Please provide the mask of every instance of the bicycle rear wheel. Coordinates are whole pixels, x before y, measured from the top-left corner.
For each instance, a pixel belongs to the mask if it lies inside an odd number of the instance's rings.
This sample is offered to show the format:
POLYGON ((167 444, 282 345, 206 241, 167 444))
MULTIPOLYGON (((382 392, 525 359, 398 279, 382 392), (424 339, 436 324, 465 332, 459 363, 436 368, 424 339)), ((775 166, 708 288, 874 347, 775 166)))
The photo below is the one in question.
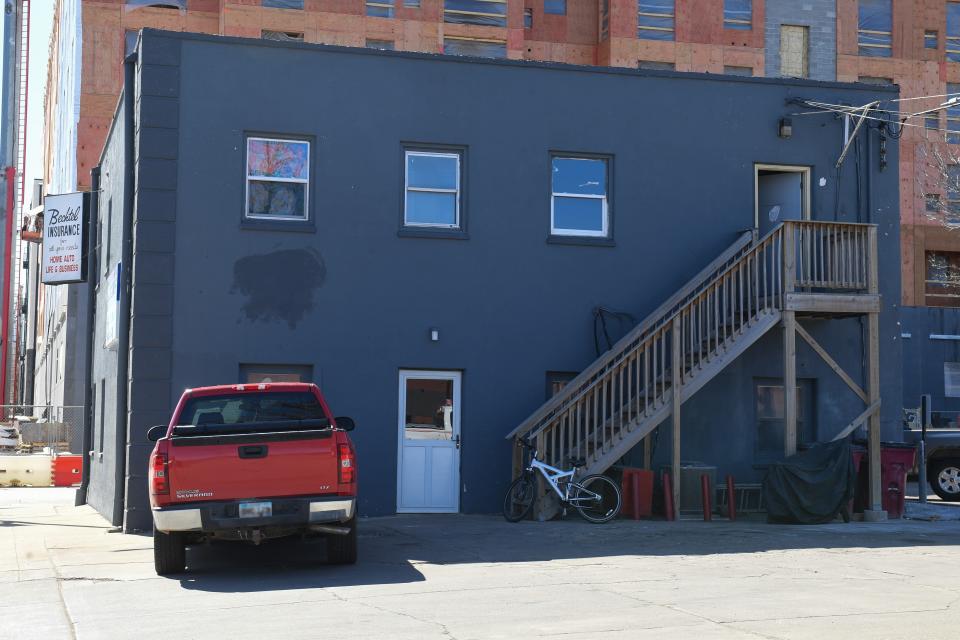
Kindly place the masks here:
POLYGON ((620 513, 621 505, 621 497, 619 488, 611 479, 603 475, 591 475, 571 486, 569 502, 586 521, 593 523, 605 523, 616 517, 620 513))
POLYGON ((517 522, 527 517, 532 508, 535 496, 535 490, 536 484, 531 475, 525 473, 515 480, 510 486, 504 499, 503 510, 503 514, 506 520, 510 522, 517 522))

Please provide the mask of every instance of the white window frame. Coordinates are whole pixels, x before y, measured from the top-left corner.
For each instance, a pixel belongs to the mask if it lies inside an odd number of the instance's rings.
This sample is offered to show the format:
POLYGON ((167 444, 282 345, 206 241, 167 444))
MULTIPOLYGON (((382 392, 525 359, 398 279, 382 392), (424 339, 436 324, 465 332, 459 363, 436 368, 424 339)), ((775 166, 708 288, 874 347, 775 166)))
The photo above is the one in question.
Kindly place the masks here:
POLYGON ((609 172, 610 164, 608 158, 600 157, 555 154, 550 156, 551 196, 550 219, 550 233, 554 236, 590 237, 601 238, 607 238, 609 233, 609 207, 608 203, 609 189, 609 172), (605 168, 604 195, 570 193, 553 191, 553 161, 558 159, 566 159, 596 161, 604 162, 605 168), (602 229, 598 231, 558 228, 555 222, 555 203, 557 197, 569 198, 592 199, 602 200, 602 229))
POLYGON ((406 149, 404 156, 404 227, 411 227, 445 229, 461 229, 461 153, 454 151, 445 152, 437 151, 425 151, 413 149, 406 149), (442 188, 410 187, 409 182, 409 160, 411 156, 454 158, 456 162, 456 189, 442 188), (454 224, 411 222, 408 218, 408 196, 411 191, 430 193, 453 193, 455 197, 455 219, 454 224))
POLYGON ((284 221, 308 221, 310 208, 309 198, 312 157, 311 144, 309 140, 296 138, 271 138, 259 136, 248 136, 246 140, 245 165, 245 190, 244 213, 244 219, 284 221), (251 141, 279 142, 303 144, 307 145, 307 178, 281 178, 265 176, 256 176, 250 174, 249 160, 250 156, 249 145, 251 141), (302 216, 284 216, 251 214, 249 210, 249 188, 251 180, 262 182, 298 183, 305 185, 304 198, 304 211, 302 216))

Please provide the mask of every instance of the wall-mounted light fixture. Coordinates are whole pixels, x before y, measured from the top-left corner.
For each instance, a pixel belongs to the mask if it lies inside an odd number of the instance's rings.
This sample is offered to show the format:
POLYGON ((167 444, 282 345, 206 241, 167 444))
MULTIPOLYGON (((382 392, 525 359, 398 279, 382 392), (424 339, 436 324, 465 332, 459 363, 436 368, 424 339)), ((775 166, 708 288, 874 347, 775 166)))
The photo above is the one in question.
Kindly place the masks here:
POLYGON ((778 133, 779 137, 786 139, 789 139, 792 135, 792 120, 789 118, 781 118, 779 122, 778 133))
POLYGON ((430 328, 429 332, 430 338, 431 341, 435 342, 439 341, 439 329, 435 328, 430 328))

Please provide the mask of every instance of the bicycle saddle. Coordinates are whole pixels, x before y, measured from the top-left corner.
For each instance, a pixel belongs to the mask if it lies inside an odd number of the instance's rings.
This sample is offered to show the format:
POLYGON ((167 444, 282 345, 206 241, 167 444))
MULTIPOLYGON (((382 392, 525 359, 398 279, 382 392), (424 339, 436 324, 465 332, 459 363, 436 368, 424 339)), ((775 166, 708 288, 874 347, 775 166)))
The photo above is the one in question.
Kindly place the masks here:
POLYGON ((585 459, 581 458, 568 458, 567 460, 569 464, 570 464, 575 468, 583 467, 586 463, 585 459))

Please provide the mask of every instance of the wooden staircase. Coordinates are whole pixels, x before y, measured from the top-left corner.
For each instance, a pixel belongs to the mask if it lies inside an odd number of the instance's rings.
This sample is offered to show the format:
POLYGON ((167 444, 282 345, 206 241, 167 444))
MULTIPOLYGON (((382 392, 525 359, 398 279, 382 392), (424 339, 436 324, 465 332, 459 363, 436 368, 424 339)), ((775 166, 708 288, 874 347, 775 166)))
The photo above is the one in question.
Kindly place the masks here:
MULTIPOLYGON (((842 315, 870 313, 874 321, 879 310, 876 277, 876 227, 872 225, 808 221, 785 222, 760 239, 748 232, 739 239, 506 437, 533 439, 543 462, 566 469, 568 458, 584 458, 587 462, 580 474, 603 473, 672 414, 673 430, 674 493, 678 496, 680 406, 775 326, 784 324, 790 337, 784 342, 791 366, 794 350, 790 348, 797 314, 842 315)), ((556 505, 540 500, 540 517, 550 517, 556 505)), ((513 471, 518 476, 523 463, 519 448, 515 448, 513 471)), ((787 407, 787 422, 795 421, 796 407, 787 407)), ((646 467, 650 465, 649 440, 645 449, 646 467)), ((786 387, 792 386, 789 371, 785 376, 786 387)), ((785 393, 789 405, 796 393, 785 393)))

